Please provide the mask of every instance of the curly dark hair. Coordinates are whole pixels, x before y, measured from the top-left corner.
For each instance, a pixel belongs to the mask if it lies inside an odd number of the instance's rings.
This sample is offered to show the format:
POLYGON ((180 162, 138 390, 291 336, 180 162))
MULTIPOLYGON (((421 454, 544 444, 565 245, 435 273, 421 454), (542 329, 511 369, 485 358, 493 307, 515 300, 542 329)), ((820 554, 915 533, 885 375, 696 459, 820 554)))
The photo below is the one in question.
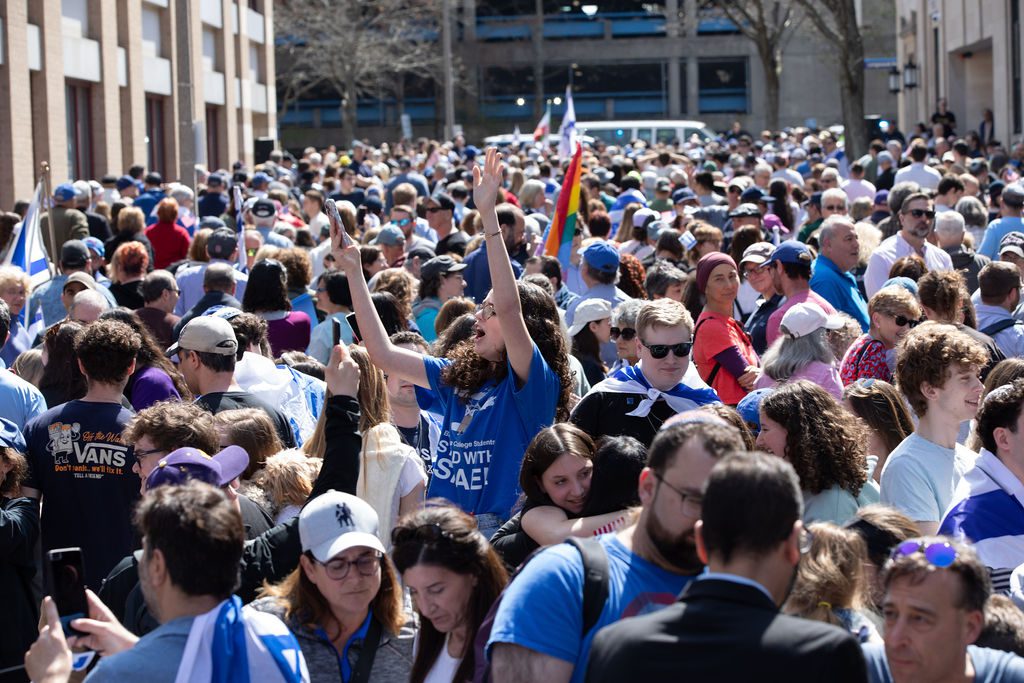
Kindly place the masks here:
POLYGON ((866 458, 867 430, 861 421, 843 408, 828 391, 806 380, 781 386, 762 401, 761 408, 766 416, 780 425, 787 431, 785 456, 793 466, 799 477, 802 489, 813 494, 838 486, 854 495, 858 495, 867 480, 866 458))
POLYGON ((172 381, 176 390, 184 402, 192 399, 192 395, 184 379, 180 373, 167 357, 154 338, 148 327, 144 325, 135 312, 123 307, 119 307, 102 313, 99 320, 114 320, 124 323, 140 336, 141 344, 136 360, 136 375, 147 367, 156 367, 165 372, 172 381))
POLYGON ((313 271, 311 261, 307 251, 299 247, 295 247, 282 250, 277 254, 277 258, 285 268, 287 275, 287 282, 290 289, 294 290, 305 289, 313 280, 313 271))
POLYGON ((451 321, 444 329, 439 332, 437 338, 431 348, 431 355, 440 358, 454 358, 453 351, 461 345, 469 342, 472 351, 472 337, 476 318, 473 313, 466 313, 451 321))
POLYGON ((287 292, 288 286, 287 271, 282 263, 275 259, 262 259, 254 264, 249 274, 248 281, 242 303, 244 311, 254 313, 282 311, 290 311, 292 307, 287 292))
MULTIPOLYGON (((529 335, 552 370, 560 379, 561 390, 554 421, 567 421, 570 392, 574 384, 568 359, 567 343, 560 327, 558 311, 553 298, 537 286, 529 283, 517 282, 517 289, 521 303, 522 313, 529 335)), ((504 359, 499 362, 491 362, 477 354, 472 340, 468 340, 451 349, 448 356, 453 362, 442 371, 442 381, 452 387, 464 399, 479 391, 483 385, 492 380, 501 383, 508 373, 508 366, 504 359)))
POLYGON ((620 278, 617 286, 631 298, 642 299, 646 299, 646 291, 644 287, 644 283, 646 278, 646 273, 642 264, 635 256, 628 254, 622 254, 620 257, 620 264, 619 268, 620 278))
POLYGON ((116 320, 97 320, 78 333, 75 338, 74 349, 88 380, 108 384, 115 384, 127 380, 129 368, 137 357, 142 345, 141 337, 129 326, 116 320))

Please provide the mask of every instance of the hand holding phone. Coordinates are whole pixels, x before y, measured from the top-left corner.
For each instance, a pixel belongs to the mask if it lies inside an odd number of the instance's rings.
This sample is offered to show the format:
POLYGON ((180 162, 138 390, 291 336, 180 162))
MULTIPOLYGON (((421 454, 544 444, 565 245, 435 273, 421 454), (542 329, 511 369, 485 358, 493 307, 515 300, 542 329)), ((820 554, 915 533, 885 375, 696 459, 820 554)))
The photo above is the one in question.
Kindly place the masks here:
POLYGON ((327 199, 325 203, 325 208, 331 224, 331 229, 332 239, 336 233, 341 237, 340 247, 349 247, 353 242, 345 229, 338 209, 336 203, 333 199, 327 199))
POLYGON ((49 568, 49 592, 55 603, 65 635, 70 636, 85 635, 70 626, 71 620, 88 617, 88 605, 85 590, 84 563, 82 549, 77 547, 52 550, 48 552, 49 568))
POLYGON ((362 343, 362 337, 359 328, 355 311, 346 315, 346 319, 353 333, 353 339, 355 343, 362 343))
POLYGON ((332 346, 337 346, 340 342, 340 320, 336 319, 332 319, 332 346))

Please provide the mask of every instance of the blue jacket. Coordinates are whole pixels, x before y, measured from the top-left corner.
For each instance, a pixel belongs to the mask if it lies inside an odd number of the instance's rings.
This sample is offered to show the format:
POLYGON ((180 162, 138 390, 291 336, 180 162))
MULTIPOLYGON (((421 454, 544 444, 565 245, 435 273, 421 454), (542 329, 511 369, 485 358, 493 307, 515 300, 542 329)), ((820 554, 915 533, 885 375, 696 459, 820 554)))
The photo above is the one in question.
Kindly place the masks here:
POLYGON ((856 279, 851 273, 840 271, 837 265, 824 255, 819 255, 815 262, 812 276, 809 283, 812 290, 827 301, 838 311, 844 312, 857 320, 861 327, 863 332, 867 332, 870 325, 867 302, 858 287, 856 279))
MULTIPOLYGON (((468 265, 462 272, 464 280, 466 284, 464 292, 466 296, 470 297, 479 304, 491 289, 491 280, 487 258, 486 241, 479 248, 468 255, 464 262, 468 265)), ((518 280, 524 270, 521 265, 514 260, 510 260, 515 275, 518 280)))

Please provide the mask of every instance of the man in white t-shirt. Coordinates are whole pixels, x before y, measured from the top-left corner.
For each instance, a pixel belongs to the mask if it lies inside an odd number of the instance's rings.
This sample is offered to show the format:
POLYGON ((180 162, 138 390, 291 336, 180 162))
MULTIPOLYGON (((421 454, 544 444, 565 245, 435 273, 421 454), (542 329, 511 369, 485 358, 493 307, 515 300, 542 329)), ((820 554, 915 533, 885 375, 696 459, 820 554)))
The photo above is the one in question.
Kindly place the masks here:
POLYGON ((925 323, 908 333, 899 347, 895 379, 919 419, 917 429, 893 451, 885 462, 881 476, 881 502, 894 506, 916 523, 921 534, 935 534, 962 477, 974 464, 978 455, 956 442, 961 423, 976 416, 983 388, 978 374, 989 358, 984 348, 977 342, 951 325, 925 323))

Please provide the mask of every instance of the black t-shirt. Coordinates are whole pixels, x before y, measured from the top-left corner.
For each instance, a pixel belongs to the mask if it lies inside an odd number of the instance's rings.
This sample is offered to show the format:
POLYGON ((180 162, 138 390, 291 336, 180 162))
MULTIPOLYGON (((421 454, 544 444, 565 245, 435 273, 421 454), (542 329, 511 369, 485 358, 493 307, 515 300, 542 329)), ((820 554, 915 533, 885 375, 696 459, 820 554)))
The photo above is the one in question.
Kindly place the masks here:
POLYGON ((459 229, 450 233, 439 241, 434 252, 439 256, 446 254, 455 253, 464 257, 469 239, 468 235, 459 229))
POLYGON ((585 431, 595 440, 603 435, 632 436, 648 447, 664 421, 677 412, 663 400, 656 401, 646 417, 629 416, 625 414, 634 411, 645 396, 638 394, 625 394, 596 391, 590 391, 577 405, 570 417, 570 421, 585 431))
POLYGON ((118 305, 133 310, 142 308, 145 304, 142 292, 143 281, 139 280, 132 282, 123 284, 117 283, 111 283, 109 289, 118 305))
POLYGON ((355 187, 351 193, 334 192, 329 197, 337 202, 342 201, 349 201, 357 208, 362 205, 365 200, 365 190, 355 187))
POLYGON ((403 442, 414 449, 420 456, 429 479, 432 467, 432 461, 430 439, 430 428, 429 421, 421 412, 418 424, 414 427, 406 427, 396 426, 401 436, 403 442))
POLYGON ((214 414, 234 409, 255 408, 261 409, 271 418, 279 437, 286 448, 293 448, 297 445, 289 421, 281 411, 248 392, 242 391, 229 391, 204 394, 196 399, 196 404, 214 414))
POLYGON ((122 442, 121 433, 134 414, 119 404, 74 400, 51 409, 29 422, 25 429, 29 474, 24 485, 40 490, 43 498, 42 515, 42 546, 44 551, 67 547, 81 547, 83 551, 86 585, 96 589, 111 569, 138 545, 131 522, 132 512, 139 497, 140 479, 131 469, 134 462, 132 446, 122 442))

